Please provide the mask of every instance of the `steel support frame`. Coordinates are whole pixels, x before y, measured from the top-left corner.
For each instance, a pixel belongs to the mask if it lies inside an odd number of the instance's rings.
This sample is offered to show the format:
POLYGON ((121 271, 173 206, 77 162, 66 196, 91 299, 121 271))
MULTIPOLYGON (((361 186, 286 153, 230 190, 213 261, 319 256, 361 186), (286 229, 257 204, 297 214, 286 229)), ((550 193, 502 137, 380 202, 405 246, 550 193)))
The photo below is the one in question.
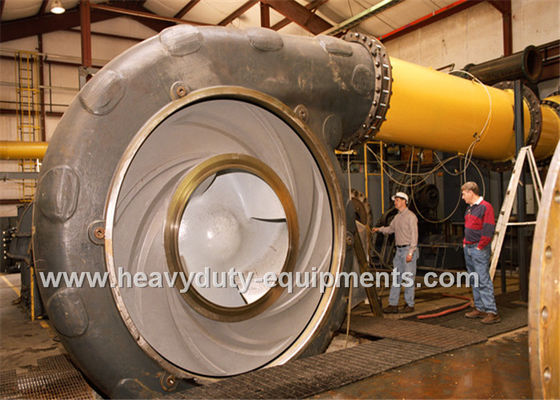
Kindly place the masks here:
POLYGON ((260 5, 260 15, 261 27, 266 28, 270 28, 270 6, 261 2, 260 5))
MULTIPOLYGON (((527 228, 523 225, 519 225, 517 238, 518 254, 518 262, 520 285, 520 295, 522 301, 528 301, 528 290, 529 286, 528 277, 528 267, 526 251, 526 236, 527 228)), ((524 125, 523 102, 522 85, 520 80, 514 81, 514 106, 515 120, 514 124, 516 143, 516 156, 518 156, 521 148, 524 146, 524 125)), ((517 191, 517 218, 519 223, 526 222, 525 185, 524 187, 525 178, 525 174, 522 170, 520 181, 524 184, 520 184, 517 191)))
POLYGON ((81 49, 82 65, 84 68, 88 68, 92 66, 92 58, 91 35, 91 13, 89 0, 81 0, 80 5, 80 13, 81 35, 81 49))
POLYGON ((493 6, 502 14, 503 36, 503 46, 504 56, 508 56, 513 53, 513 49, 512 22, 512 5, 511 0, 489 0, 489 3, 493 6))

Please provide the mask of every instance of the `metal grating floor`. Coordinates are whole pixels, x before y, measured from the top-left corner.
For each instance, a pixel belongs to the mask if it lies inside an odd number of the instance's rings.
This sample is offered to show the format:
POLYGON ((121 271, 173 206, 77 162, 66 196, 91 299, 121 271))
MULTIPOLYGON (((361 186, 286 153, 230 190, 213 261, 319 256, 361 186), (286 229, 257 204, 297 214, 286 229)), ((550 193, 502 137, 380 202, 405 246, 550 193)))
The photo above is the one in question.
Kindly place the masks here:
POLYGON ((358 316, 351 319, 351 331, 359 334, 385 338, 389 338, 402 341, 429 345, 440 349, 446 351, 486 341, 487 336, 473 331, 459 330, 443 326, 405 320, 376 318, 358 316))
POLYGON ((389 339, 382 339, 350 348, 290 362, 284 365, 256 371, 223 380, 206 386, 202 386, 168 396, 168 398, 215 399, 254 398, 259 399, 282 398, 304 398, 334 388, 346 385, 396 367, 437 354, 444 351, 440 348, 422 344, 405 342, 389 339))
POLYGON ((527 307, 517 306, 508 302, 500 306, 500 314, 503 320, 498 324, 484 325, 478 320, 466 319, 462 313, 456 313, 443 317, 419 321, 413 317, 403 320, 396 320, 368 317, 352 317, 351 330, 366 335, 384 338, 347 349, 294 361, 281 366, 256 371, 230 378, 211 384, 172 394, 168 398, 216 399, 221 398, 300 398, 307 397, 361 380, 391 369, 425 358, 469 345, 486 341, 488 337, 513 330, 527 325, 527 307))
MULTIPOLYGON (((486 325, 482 324, 477 320, 468 319, 464 317, 464 312, 450 314, 442 317, 422 320, 422 323, 434 326, 438 329, 442 327, 471 332, 475 332, 486 337, 490 337, 517 329, 528 325, 528 312, 526 306, 516 305, 512 303, 506 304, 498 305, 498 311, 501 317, 501 322, 496 324, 486 325)), ((419 321, 414 317, 409 317, 407 321, 419 321)))
POLYGON ((38 360, 38 366, 33 368, 28 372, 18 374, 15 369, 0 371, 0 398, 7 399, 95 399, 96 395, 79 372, 64 355, 57 355, 38 360))

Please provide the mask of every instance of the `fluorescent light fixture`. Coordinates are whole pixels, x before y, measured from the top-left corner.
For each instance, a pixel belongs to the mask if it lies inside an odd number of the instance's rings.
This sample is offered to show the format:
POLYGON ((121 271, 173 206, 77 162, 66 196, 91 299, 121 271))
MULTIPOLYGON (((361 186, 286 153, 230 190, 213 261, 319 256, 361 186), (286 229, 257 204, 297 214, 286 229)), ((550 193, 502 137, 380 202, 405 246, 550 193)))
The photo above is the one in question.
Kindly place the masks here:
POLYGON ((65 12, 65 8, 62 5, 61 1, 59 0, 54 0, 50 9, 50 12, 56 14, 61 14, 65 12))

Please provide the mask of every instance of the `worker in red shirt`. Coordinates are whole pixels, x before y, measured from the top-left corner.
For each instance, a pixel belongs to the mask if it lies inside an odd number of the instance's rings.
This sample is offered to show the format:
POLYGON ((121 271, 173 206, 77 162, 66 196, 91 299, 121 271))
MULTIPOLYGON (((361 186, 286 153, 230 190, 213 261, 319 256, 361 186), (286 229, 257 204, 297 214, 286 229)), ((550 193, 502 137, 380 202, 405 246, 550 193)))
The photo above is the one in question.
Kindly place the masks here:
POLYGON ((468 205, 465 214, 465 228, 463 246, 467 272, 478 274, 478 286, 472 275, 470 279, 473 292, 474 310, 466 313, 465 318, 482 318, 481 323, 488 324, 499 323, 501 319, 498 313, 495 300, 493 283, 489 274, 490 245, 495 228, 494 212, 492 205, 480 196, 478 185, 474 182, 467 182, 461 186, 462 198, 468 205))

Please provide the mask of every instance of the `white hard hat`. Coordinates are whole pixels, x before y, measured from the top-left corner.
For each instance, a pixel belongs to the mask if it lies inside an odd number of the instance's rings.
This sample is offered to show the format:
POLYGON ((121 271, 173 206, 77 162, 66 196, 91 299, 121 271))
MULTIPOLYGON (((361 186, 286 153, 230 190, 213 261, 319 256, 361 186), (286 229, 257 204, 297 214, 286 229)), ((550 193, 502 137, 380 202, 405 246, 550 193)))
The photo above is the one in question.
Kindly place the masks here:
POLYGON ((404 199, 408 204, 409 199, 407 194, 403 192, 398 192, 390 198, 393 200, 393 202, 396 197, 404 199))

